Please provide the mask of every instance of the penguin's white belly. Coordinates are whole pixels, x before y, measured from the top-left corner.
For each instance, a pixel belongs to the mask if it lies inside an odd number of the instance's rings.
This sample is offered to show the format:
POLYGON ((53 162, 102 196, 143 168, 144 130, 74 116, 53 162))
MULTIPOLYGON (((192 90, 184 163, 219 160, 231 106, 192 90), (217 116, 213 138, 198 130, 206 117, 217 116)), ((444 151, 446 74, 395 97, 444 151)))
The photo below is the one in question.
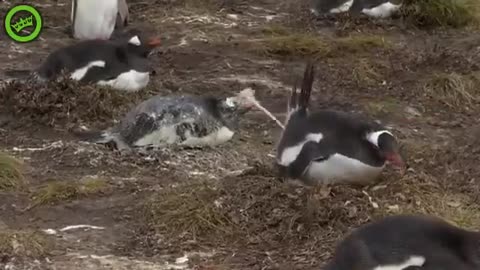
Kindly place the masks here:
POLYGON ((198 137, 190 133, 190 131, 186 131, 185 136, 185 140, 181 142, 181 137, 177 134, 176 130, 176 126, 170 126, 162 127, 147 135, 138 140, 133 145, 137 147, 148 146, 159 146, 171 144, 177 144, 188 146, 204 146, 208 145, 213 146, 221 144, 226 142, 230 140, 235 133, 226 127, 223 127, 207 135, 202 137, 198 137))
POLYGON ((121 74, 114 79, 107 81, 100 81, 96 84, 101 85, 106 85, 118 90, 133 92, 139 91, 147 86, 149 82, 149 76, 150 76, 149 72, 139 72, 134 70, 130 70, 121 74))
POLYGON ((79 0, 76 11, 75 21, 73 22, 74 32, 74 37, 81 40, 92 39, 109 39, 114 29, 118 10, 118 0, 79 0))
POLYGON ((384 166, 378 167, 371 166, 354 159, 336 153, 328 158, 329 159, 319 162, 312 162, 306 172, 306 177, 313 182, 326 183, 339 183, 343 182, 354 183, 366 183, 376 179, 383 170, 384 166))
POLYGON ((379 18, 387 18, 391 16, 400 9, 401 5, 395 5, 389 2, 387 2, 380 5, 370 9, 363 9, 362 12, 363 13, 369 16, 379 18))

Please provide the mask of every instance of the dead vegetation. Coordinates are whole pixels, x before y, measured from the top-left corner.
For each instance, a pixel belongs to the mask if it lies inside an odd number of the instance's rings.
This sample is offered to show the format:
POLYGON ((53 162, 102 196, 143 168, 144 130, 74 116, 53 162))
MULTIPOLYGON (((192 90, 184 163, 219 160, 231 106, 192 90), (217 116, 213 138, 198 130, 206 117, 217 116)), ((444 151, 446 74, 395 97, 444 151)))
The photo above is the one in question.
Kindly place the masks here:
POLYGON ((57 82, 50 82, 42 85, 33 83, 12 82, 0 89, 0 98, 4 105, 2 109, 7 113, 42 124, 50 126, 55 126, 60 125, 70 128, 81 123, 110 122, 115 118, 120 116, 120 113, 126 111, 134 104, 140 101, 146 95, 146 91, 134 93, 125 93, 109 88, 90 85, 82 85, 65 77, 57 82))
POLYGON ((407 20, 415 25, 423 27, 432 27, 436 26, 449 27, 462 27, 470 25, 478 25, 480 21, 480 2, 476 0, 405 0, 402 9, 402 14, 407 20))
POLYGON ((426 94, 431 98, 453 109, 469 109, 474 105, 478 104, 480 92, 480 72, 465 75, 454 72, 451 73, 437 73, 425 84, 424 89, 426 94))
POLYGON ((74 181, 70 182, 64 181, 51 181, 34 193, 33 198, 33 204, 30 208, 35 206, 49 204, 54 204, 62 202, 67 202, 76 199, 78 199, 102 193, 106 191, 109 186, 107 182, 103 179, 99 178, 89 178, 78 181, 74 181))
POLYGON ((42 258, 48 255, 53 248, 53 241, 49 239, 47 235, 43 233, 38 231, 28 230, 17 230, 3 229, 0 233, 0 254, 2 255, 3 259, 15 257, 23 259, 28 258, 32 258, 37 259, 42 258))
POLYGON ((333 57, 343 56, 346 54, 356 54, 368 52, 374 49, 388 49, 393 45, 381 36, 366 34, 356 34, 345 37, 333 38, 328 38, 315 33, 308 33, 296 32, 290 29, 275 25, 264 28, 261 32, 265 35, 258 39, 252 41, 252 50, 263 55, 274 56, 296 56, 333 57))
POLYGON ((25 179, 23 173, 23 163, 19 160, 15 158, 4 153, 0 153, 0 190, 9 190, 18 188, 24 185, 25 179))

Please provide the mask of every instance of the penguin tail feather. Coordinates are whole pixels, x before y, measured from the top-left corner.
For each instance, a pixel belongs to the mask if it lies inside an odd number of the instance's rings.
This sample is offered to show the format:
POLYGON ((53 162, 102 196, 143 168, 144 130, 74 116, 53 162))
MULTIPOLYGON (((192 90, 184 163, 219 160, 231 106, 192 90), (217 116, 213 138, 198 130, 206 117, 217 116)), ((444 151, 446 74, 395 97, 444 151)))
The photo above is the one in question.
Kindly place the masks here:
POLYGON ((301 110, 307 110, 309 106, 311 94, 314 78, 314 72, 315 68, 313 62, 309 61, 306 66, 304 73, 301 89, 299 100, 299 106, 301 110))

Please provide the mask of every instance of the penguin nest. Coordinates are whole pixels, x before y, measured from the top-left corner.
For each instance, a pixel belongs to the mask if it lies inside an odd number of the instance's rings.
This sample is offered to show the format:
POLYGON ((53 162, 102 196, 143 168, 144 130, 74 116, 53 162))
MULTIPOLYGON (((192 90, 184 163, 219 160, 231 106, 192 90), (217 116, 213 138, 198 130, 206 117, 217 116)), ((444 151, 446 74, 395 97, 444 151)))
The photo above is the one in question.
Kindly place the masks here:
POLYGON ((134 103, 142 99, 142 93, 129 93, 121 92, 108 88, 103 88, 91 85, 82 85, 65 77, 55 82, 51 82, 44 84, 13 82, 8 83, 0 89, 0 101, 2 105, 0 109, 3 113, 11 114, 25 120, 50 126, 62 125, 71 128, 81 123, 109 122, 126 110, 134 103))
MULTIPOLYGON (((344 225, 355 226, 365 221, 372 212, 368 199, 358 190, 353 190, 343 187, 334 188, 342 193, 334 200, 322 198, 318 194, 318 190, 305 188, 295 188, 276 179, 271 170, 258 163, 255 167, 239 175, 224 178, 220 181, 198 181, 163 189, 154 195, 145 205, 145 228, 153 238, 161 237, 161 242, 167 246, 185 247, 189 243, 200 243, 218 248, 238 249, 239 252, 248 252, 246 246, 257 245, 277 246, 280 254, 284 248, 291 250, 291 244, 308 248, 305 239, 333 243, 341 234, 330 234, 332 224, 338 224, 337 229, 346 229, 344 225), (347 206, 343 203, 347 200, 352 203, 347 206)), ((148 239, 157 243, 159 239, 148 239)), ((305 251, 300 248, 299 252, 305 251)))

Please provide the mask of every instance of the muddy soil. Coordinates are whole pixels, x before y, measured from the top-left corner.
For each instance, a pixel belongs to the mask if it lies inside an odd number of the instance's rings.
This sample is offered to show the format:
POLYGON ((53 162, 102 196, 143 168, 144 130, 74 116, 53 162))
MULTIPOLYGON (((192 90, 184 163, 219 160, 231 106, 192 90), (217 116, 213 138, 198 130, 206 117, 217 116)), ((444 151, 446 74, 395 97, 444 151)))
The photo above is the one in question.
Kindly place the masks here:
MULTIPOLYGON (((131 1, 131 27, 145 27, 162 38, 164 44, 152 58, 156 73, 151 85, 142 95, 165 94, 232 95, 247 87, 252 87, 261 103, 283 121, 285 102, 294 79, 302 74, 306 58, 295 55, 261 54, 252 49, 252 41, 266 37, 265 29, 282 26, 301 31, 308 29, 327 40, 353 35, 376 35, 390 43, 388 47, 339 52, 337 56, 318 58, 312 105, 317 108, 331 108, 367 114, 387 124, 402 142, 409 169, 403 174, 388 169, 378 184, 364 188, 334 187, 328 192, 289 185, 276 178, 272 164, 280 128, 261 113, 251 111, 242 121, 240 129, 232 141, 216 148, 200 149, 166 149, 149 155, 118 153, 106 147, 79 142, 71 133, 67 122, 38 121, 42 118, 2 111, 0 150, 25 161, 27 188, 21 191, 2 191, 0 197, 0 226, 17 230, 56 230, 49 237, 55 243, 46 256, 35 258, 4 256, 0 264, 7 269, 319 269, 329 259, 337 241, 352 229, 381 216, 407 212, 435 214, 467 228, 475 228, 480 220, 479 197, 480 169, 478 165, 480 125, 480 97, 457 96, 453 103, 441 98, 442 92, 431 92, 426 85, 437 74, 472 74, 479 71, 480 55, 480 34, 464 30, 436 30, 428 32, 404 26, 398 21, 378 21, 336 22, 329 19, 314 21, 305 7, 290 1, 206 1, 194 4, 190 1, 131 1), (173 227, 182 225, 183 215, 162 216, 160 211, 148 212, 145 205, 153 203, 162 206, 172 195, 190 198, 192 189, 200 193, 203 181, 219 190, 197 198, 199 204, 208 204, 222 197, 220 214, 232 224, 201 225, 200 220, 182 232, 173 227), (35 205, 35 193, 53 181, 73 183, 89 177, 101 178, 108 186, 99 193, 35 205), (81 224, 97 227, 60 231, 67 226, 81 224), (167 218, 179 218, 179 224, 175 223, 167 218)), ((29 44, 18 44, 0 36, 1 71, 12 68, 27 69, 39 64, 52 49, 75 42, 66 33, 70 11, 68 1, 46 1, 38 6, 46 24, 40 38, 29 44)), ((133 104, 126 102, 121 110, 115 111, 115 119, 101 119, 107 127, 133 104)), ((95 119, 81 123, 90 127, 103 126, 95 119)), ((0 13, 17 1, 1 3, 0 13)), ((88 102, 84 102, 76 111, 89 110, 88 102)))

